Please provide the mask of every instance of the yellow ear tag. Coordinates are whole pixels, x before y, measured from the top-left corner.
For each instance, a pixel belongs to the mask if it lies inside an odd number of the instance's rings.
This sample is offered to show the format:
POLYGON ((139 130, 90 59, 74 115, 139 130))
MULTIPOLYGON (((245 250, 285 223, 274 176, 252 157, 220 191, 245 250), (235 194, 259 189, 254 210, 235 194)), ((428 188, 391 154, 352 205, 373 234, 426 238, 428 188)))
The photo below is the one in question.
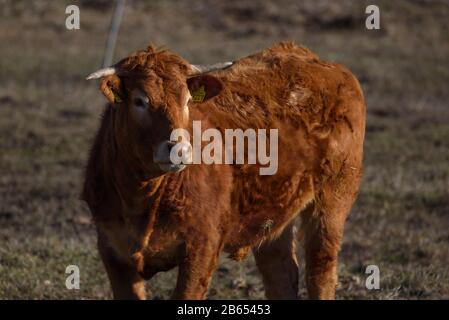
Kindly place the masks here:
POLYGON ((118 93, 111 87, 113 86, 108 86, 109 89, 112 93, 114 97, 114 103, 121 103, 122 101, 122 100, 118 93))
POLYGON ((193 102, 203 102, 204 98, 205 98, 206 94, 204 86, 202 86, 196 90, 192 93, 192 98, 193 102))
POLYGON ((117 92, 112 91, 112 92, 114 95, 114 99, 116 103, 120 103, 122 102, 122 98, 120 98, 120 97, 117 93, 117 92))
POLYGON ((112 89, 113 96, 114 94, 114 99, 116 103, 121 103, 122 101, 122 100, 118 94, 119 93, 117 93, 113 90, 112 89))

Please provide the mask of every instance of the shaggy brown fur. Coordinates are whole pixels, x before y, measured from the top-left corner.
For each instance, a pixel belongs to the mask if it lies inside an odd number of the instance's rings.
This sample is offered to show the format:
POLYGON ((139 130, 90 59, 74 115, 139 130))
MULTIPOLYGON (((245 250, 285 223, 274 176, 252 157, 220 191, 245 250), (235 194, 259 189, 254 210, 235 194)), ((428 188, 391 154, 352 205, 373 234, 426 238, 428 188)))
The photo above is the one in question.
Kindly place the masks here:
POLYGON ((362 170, 362 156, 365 125, 365 107, 361 88, 353 75, 342 66, 322 61, 309 50, 290 43, 282 43, 264 51, 239 60, 230 68, 205 75, 190 76, 190 65, 180 57, 168 51, 157 51, 152 46, 119 62, 125 74, 105 77, 101 83, 101 90, 112 103, 105 111, 87 166, 83 197, 89 206, 97 226, 99 250, 110 280, 115 298, 145 298, 144 280, 179 265, 178 281, 173 298, 200 299, 204 298, 221 251, 226 251, 235 259, 242 259, 251 248, 263 277, 267 297, 274 299, 292 299, 297 297, 298 284, 293 221, 299 215, 303 221, 300 233, 305 249, 307 287, 310 298, 329 299, 334 298, 337 277, 336 273, 337 259, 346 219, 357 193, 362 170), (279 165, 277 173, 271 176, 259 176, 260 165, 189 165, 184 171, 164 174, 152 161, 152 152, 159 141, 168 140, 172 129, 185 128, 192 130, 192 120, 202 120, 203 130, 208 127, 223 130, 227 128, 277 128, 279 132, 279 165), (131 115, 129 93, 134 88, 141 88, 150 99, 152 125, 137 124, 131 115), (189 86, 192 90, 205 84, 207 95, 203 103, 189 103, 190 117, 187 122, 181 117, 181 106, 189 86))

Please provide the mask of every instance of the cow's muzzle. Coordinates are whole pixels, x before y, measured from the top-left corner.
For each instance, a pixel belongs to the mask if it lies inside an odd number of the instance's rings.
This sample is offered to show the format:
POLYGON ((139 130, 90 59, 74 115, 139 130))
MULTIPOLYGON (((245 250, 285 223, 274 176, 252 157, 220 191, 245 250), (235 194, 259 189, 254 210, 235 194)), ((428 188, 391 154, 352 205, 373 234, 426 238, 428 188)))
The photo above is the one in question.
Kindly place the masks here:
POLYGON ((192 147, 190 143, 183 141, 179 142, 165 141, 160 143, 153 154, 153 162, 157 164, 162 171, 167 172, 177 172, 183 170, 187 165, 192 163, 192 147))

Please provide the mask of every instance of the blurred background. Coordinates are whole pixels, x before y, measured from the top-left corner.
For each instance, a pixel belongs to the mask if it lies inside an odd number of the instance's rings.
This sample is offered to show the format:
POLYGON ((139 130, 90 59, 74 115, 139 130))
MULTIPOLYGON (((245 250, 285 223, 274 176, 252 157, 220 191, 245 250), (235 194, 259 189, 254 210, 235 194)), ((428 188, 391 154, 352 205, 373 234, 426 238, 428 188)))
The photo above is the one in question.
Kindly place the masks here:
MULTIPOLYGON (((270 46, 282 40, 292 40, 309 48, 322 58, 344 64, 352 70, 361 82, 367 101, 367 126, 365 146, 365 172, 360 193, 347 224, 340 260, 337 299, 449 299, 449 38, 449 0, 378 0, 374 1, 274 0, 257 1, 227 0, 176 1, 172 0, 127 0, 118 38, 114 61, 150 44, 164 45, 193 63, 209 63, 240 58, 270 46), (371 264, 379 265, 381 290, 366 290, 364 269, 371 264), (365 9, 370 3, 380 7, 381 30, 367 30, 365 9)), ((0 0, 0 299, 111 299, 108 281, 95 246, 95 230, 86 207, 79 199, 83 171, 89 148, 99 123, 105 102, 95 83, 84 81, 85 76, 101 66, 114 3, 108 0, 59 1, 0 0), (77 4, 81 11, 80 30, 67 30, 65 9, 68 4, 77 4), (65 268, 71 264, 79 266, 81 274, 81 290, 67 290, 65 268)), ((263 288, 252 257, 240 264, 223 257, 209 292, 210 299, 237 298, 263 298, 263 288)), ((157 275, 149 284, 154 299, 168 298, 176 280, 175 271, 157 275)), ((301 296, 306 297, 304 282, 301 275, 301 296)))

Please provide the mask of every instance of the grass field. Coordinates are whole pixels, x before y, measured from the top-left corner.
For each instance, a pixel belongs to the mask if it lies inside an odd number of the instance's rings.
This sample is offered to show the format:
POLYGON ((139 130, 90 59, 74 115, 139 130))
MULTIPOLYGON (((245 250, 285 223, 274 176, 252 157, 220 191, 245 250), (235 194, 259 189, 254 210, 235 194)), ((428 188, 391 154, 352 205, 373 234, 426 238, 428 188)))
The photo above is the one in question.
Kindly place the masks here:
MULTIPOLYGON (((381 31, 368 31, 365 27, 365 8, 371 1, 228 1, 128 1, 118 40, 116 58, 152 43, 165 45, 194 63, 209 63, 225 60, 233 60, 267 47, 281 40, 293 40, 310 48, 323 58, 347 65, 360 79, 366 97, 368 114, 365 148, 365 172, 360 194, 348 221, 339 264, 340 282, 336 297, 340 299, 449 299, 449 40, 449 5, 447 1, 375 0, 381 11, 381 31), (381 275, 381 290, 368 291, 365 287, 365 267, 371 264, 379 265, 381 275)), ((111 299, 109 287, 95 244, 95 231, 86 206, 78 200, 84 164, 104 106, 104 100, 94 83, 84 81, 85 76, 100 66, 112 8, 107 1, 48 1, 0 0, 0 299, 111 299), (81 9, 81 30, 65 30, 65 7, 67 3, 78 3, 81 9), (71 264, 79 265, 81 273, 81 290, 65 289, 65 267, 71 264)), ((263 288, 252 257, 239 264, 222 257, 222 262, 215 275, 209 294, 210 299, 238 298, 263 299, 263 288)), ((155 299, 168 298, 174 285, 176 275, 174 271, 157 276, 148 283, 155 299)), ((306 297, 305 286, 301 278, 301 296, 306 297)))

